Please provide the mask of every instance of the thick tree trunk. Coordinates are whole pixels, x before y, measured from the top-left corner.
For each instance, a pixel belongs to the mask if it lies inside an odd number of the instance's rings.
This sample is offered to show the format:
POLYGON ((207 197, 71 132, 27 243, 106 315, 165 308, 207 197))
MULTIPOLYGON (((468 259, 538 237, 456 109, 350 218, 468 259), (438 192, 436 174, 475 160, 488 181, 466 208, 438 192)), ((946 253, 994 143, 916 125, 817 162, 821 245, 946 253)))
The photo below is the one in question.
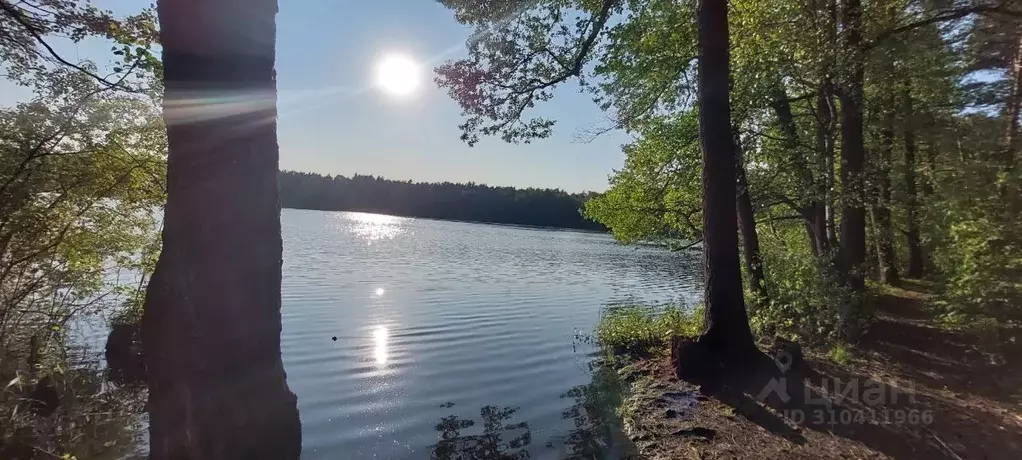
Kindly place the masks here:
POLYGON ((705 330, 699 342, 723 360, 734 359, 755 350, 741 288, 742 284, 737 240, 735 146, 732 138, 729 101, 729 56, 728 3, 723 0, 702 0, 699 4, 699 54, 698 71, 700 133, 702 148, 703 225, 705 276, 705 330))
POLYGON ((865 162, 865 152, 863 134, 863 55, 861 31, 861 5, 859 0, 845 0, 842 12, 844 35, 843 51, 846 59, 844 84, 839 96, 841 100, 842 130, 841 174, 842 186, 841 253, 841 268, 849 286, 856 293, 862 292, 865 286, 862 268, 865 258, 865 201, 863 181, 863 169, 865 162))
POLYGON ((282 246, 277 188, 278 159, 274 62, 276 1, 272 0, 161 0, 158 5, 163 51, 165 86, 164 116, 169 133, 168 198, 164 216, 163 249, 148 290, 142 328, 148 371, 151 460, 271 458, 298 459, 301 451, 301 435, 295 395, 288 388, 280 355, 282 246))
POLYGON ((742 150, 736 138, 735 145, 735 152, 737 183, 737 216, 746 270, 749 275, 750 290, 756 295, 756 301, 763 305, 770 301, 766 290, 762 259, 756 226, 754 209, 752 203, 745 169, 742 158, 742 150))
POLYGON ((894 129, 895 120, 894 103, 894 97, 885 97, 883 101, 883 118, 881 127, 879 153, 878 157, 875 162, 875 182, 872 211, 875 228, 876 251, 878 258, 880 281, 887 284, 896 285, 900 282, 896 263, 890 207, 891 201, 890 167, 895 136, 894 129))
POLYGON ((916 145, 914 128, 912 124, 915 117, 912 99, 910 82, 907 78, 903 83, 903 107, 905 124, 904 133, 904 160, 905 164, 904 177, 906 195, 907 229, 906 233, 909 256, 907 271, 907 276, 911 278, 918 278, 923 276, 925 268, 925 258, 921 243, 918 212, 918 199, 916 171, 916 145))

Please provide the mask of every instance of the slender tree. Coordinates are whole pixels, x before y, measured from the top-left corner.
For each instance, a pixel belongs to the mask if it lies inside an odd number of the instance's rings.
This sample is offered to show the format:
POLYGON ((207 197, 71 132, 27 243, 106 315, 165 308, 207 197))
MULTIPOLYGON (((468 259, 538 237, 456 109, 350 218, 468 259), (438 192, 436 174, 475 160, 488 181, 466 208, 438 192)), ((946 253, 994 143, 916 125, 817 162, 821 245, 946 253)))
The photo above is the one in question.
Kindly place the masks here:
POLYGON ((760 303, 770 302, 766 289, 762 258, 755 218, 755 210, 752 202, 747 175, 743 159, 740 137, 734 134, 736 170, 737 202, 736 206, 738 227, 741 238, 742 250, 746 271, 749 277, 749 288, 756 296, 756 301, 760 303))
POLYGON ((1019 118, 1022 111, 1022 33, 1019 33, 1009 68, 1009 93, 1005 111, 1006 117, 1005 152, 1005 170, 1010 172, 1015 166, 1016 158, 1019 148, 1019 118))
MULTIPOLYGON (((899 283, 899 278, 893 241, 893 227, 890 207, 892 198, 891 187, 890 168, 895 137, 895 118, 894 99, 892 91, 886 91, 880 109, 883 113, 881 122, 878 155, 874 160, 875 167, 873 171, 874 179, 871 211, 875 229, 874 238, 878 257, 880 281, 884 283, 895 285, 899 283)), ((893 72, 888 72, 889 77, 893 77, 893 72)), ((888 70, 893 70, 893 66, 889 66, 888 70)))
POLYGON ((699 341, 724 358, 735 357, 755 349, 741 288, 742 284, 738 248, 736 202, 737 197, 735 147, 732 134, 729 94, 730 69, 729 54, 728 2, 724 0, 702 0, 699 5, 698 18, 699 53, 698 72, 699 121, 702 150, 703 229, 705 280, 705 330, 699 341))
MULTIPOLYGON (((798 128, 793 113, 790 100, 784 88, 782 83, 778 82, 772 90, 770 105, 776 115, 780 131, 784 138, 783 143, 784 148, 790 153, 790 158, 803 187, 810 192, 810 197, 797 204, 799 214, 803 217, 804 223, 811 248, 814 254, 818 256, 826 252, 829 242, 827 235, 825 201, 826 191, 820 189, 827 186, 824 181, 817 181, 804 153, 800 147, 798 128)), ((826 151, 827 135, 826 130, 818 130, 819 155, 826 151)), ((745 172, 740 170, 740 176, 745 172)))
POLYGON ((821 197, 823 210, 817 214, 816 219, 817 232, 822 228, 823 238, 817 237, 818 254, 823 254, 826 249, 837 246, 837 240, 834 207, 834 189, 835 177, 834 170, 836 118, 833 94, 833 86, 829 80, 825 80, 819 87, 815 109, 817 114, 816 131, 817 167, 823 171, 821 180, 817 182, 816 194, 821 197))
POLYGON ((287 386, 280 353, 282 248, 277 191, 278 150, 275 131, 276 117, 274 59, 276 2, 272 0, 161 0, 158 5, 165 75, 164 115, 169 140, 168 199, 164 216, 163 249, 148 290, 142 329, 148 369, 151 456, 152 460, 252 458, 298 459, 301 448, 301 436, 295 396, 287 386))
POLYGON ((904 131, 904 180, 907 216, 907 228, 906 233, 909 256, 908 263, 907 276, 913 278, 921 277, 924 273, 925 265, 920 233, 919 212, 919 204, 916 173, 916 148, 915 130, 912 124, 915 117, 915 112, 912 97, 910 80, 906 79, 902 84, 903 114, 906 124, 904 131))

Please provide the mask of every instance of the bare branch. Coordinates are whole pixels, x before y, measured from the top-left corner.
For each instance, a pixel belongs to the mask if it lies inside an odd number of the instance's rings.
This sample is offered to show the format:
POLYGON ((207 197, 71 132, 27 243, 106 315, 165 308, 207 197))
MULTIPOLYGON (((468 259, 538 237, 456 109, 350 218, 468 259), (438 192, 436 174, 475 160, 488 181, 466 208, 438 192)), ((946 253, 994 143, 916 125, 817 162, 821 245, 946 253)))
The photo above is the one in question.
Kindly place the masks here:
POLYGON ((668 248, 672 251, 677 252, 686 250, 691 248, 703 242, 703 238, 700 238, 687 244, 676 246, 672 245, 668 248))

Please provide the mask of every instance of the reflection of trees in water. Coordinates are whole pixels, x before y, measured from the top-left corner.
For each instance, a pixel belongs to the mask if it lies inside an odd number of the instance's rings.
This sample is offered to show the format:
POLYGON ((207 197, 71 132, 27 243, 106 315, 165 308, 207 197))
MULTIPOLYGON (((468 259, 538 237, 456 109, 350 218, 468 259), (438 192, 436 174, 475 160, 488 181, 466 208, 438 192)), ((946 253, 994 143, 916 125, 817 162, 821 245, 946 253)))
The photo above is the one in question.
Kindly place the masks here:
MULTIPOLYGON (((618 376, 615 371, 605 366, 593 363, 589 366, 593 376, 592 380, 589 384, 573 387, 561 397, 574 399, 574 404, 562 412, 562 418, 574 420, 575 429, 562 439, 569 459, 607 459, 628 458, 635 453, 634 447, 625 436, 621 419, 615 410, 621 406, 628 387, 618 376)), ((549 445, 553 447, 553 441, 549 445)))
MULTIPOLYGON (((560 397, 573 399, 574 403, 562 412, 562 419, 574 421, 574 429, 565 435, 550 440, 545 446, 550 449, 561 449, 561 458, 574 459, 611 459, 632 458, 636 453, 634 446, 625 436, 621 420, 616 411, 622 404, 628 385, 620 379, 614 370, 602 365, 591 363, 592 380, 589 384, 573 387, 560 397)), ((442 418, 435 428, 439 435, 439 441, 432 447, 431 460, 524 460, 532 458, 527 449, 532 440, 530 428, 527 422, 510 423, 518 409, 509 407, 485 406, 479 410, 483 425, 482 434, 462 435, 460 431, 476 427, 476 421, 452 415, 442 418)))
POLYGON ((527 422, 507 423, 519 409, 507 407, 485 406, 479 410, 483 423, 483 433, 476 435, 461 435, 461 430, 475 426, 476 421, 461 419, 455 415, 444 417, 434 428, 440 433, 438 443, 433 446, 431 459, 440 460, 523 460, 531 458, 526 448, 531 442, 531 432, 527 422))

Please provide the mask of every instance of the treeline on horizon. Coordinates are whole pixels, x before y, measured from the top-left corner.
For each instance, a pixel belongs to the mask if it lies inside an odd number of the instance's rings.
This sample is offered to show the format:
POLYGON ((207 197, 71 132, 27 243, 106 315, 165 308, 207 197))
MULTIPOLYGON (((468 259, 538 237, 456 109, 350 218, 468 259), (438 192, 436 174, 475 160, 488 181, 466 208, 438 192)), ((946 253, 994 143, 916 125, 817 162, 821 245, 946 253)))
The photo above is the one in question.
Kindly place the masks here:
POLYGON ((279 190, 281 206, 285 208, 337 211, 371 212, 398 216, 591 230, 607 230, 603 225, 584 218, 580 211, 587 199, 594 194, 589 192, 571 194, 559 189, 501 187, 472 183, 430 183, 393 180, 370 175, 336 176, 284 170, 279 175, 279 190))

